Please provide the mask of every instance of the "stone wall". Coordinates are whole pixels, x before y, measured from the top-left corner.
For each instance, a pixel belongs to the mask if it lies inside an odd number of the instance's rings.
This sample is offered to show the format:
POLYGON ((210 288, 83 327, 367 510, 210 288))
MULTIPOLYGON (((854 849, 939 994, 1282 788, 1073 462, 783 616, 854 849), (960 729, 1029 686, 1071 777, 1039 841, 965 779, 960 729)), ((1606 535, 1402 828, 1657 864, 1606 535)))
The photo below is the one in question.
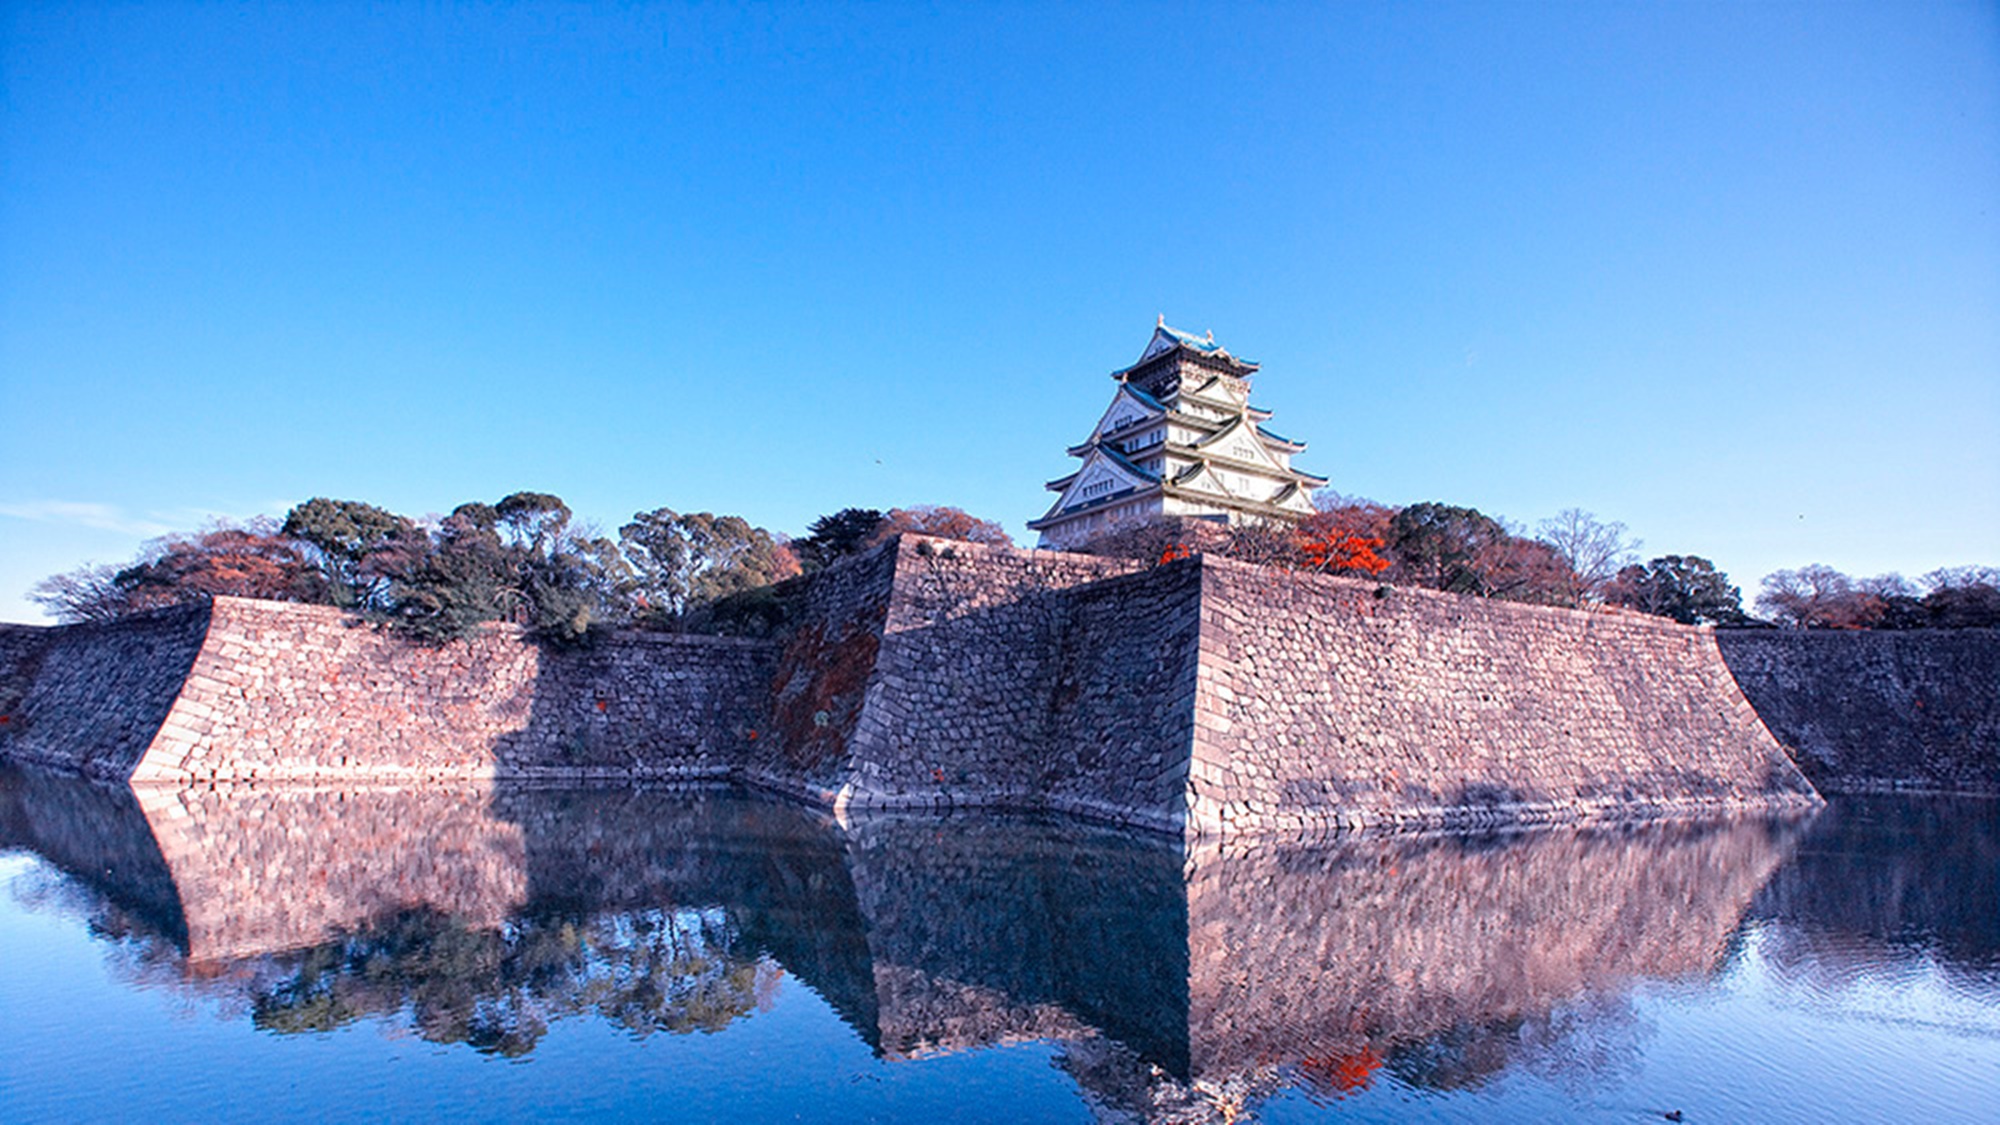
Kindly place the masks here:
POLYGON ((1816 786, 1832 792, 1900 789, 2000 793, 2000 629, 1956 630, 1867 631, 1725 630, 1716 634, 1722 653, 1745 695, 1816 786))
POLYGON ((0 673, 0 707, 7 721, 0 725, 0 758, 49 766, 94 777, 122 780, 132 775, 177 698, 207 634, 211 615, 204 605, 148 612, 111 622, 42 629, 10 628, 0 639, 0 673))
POLYGON ((101 776, 151 783, 354 780, 429 780, 499 775, 582 777, 722 777, 739 767, 756 730, 766 723, 768 689, 777 653, 771 643, 723 638, 623 634, 575 651, 550 651, 508 626, 489 626, 471 639, 438 646, 418 644, 327 608, 220 597, 210 606, 167 611, 106 625, 52 628, 27 682, 23 703, 0 732, 0 755, 101 776))
MULTIPOLYGON (((810 683, 845 682, 819 728, 807 728, 816 791, 849 808, 993 805, 1065 809, 1195 835, 1274 832, 1316 835, 1350 828, 1618 817, 1816 803, 1818 797, 1757 719, 1719 658, 1711 632, 1629 615, 1564 611, 1308 576, 1200 556, 1158 567, 1055 553, 999 550, 908 537, 842 576, 821 618, 851 623, 835 646, 816 617, 805 627, 815 655, 792 664, 810 683)), ((778 738, 789 748, 801 734, 781 702, 778 738)))
POLYGON ((1065 810, 1171 832, 1320 834, 1353 828, 1638 816, 1816 803, 1818 797, 1757 719, 1719 657, 1712 632, 1627 615, 1546 609, 1278 571, 1200 556, 1159 566, 1072 554, 990 548, 907 535, 783 591, 794 613, 784 642, 623 634, 581 651, 551 651, 500 625, 444 647, 417 644, 330 609, 233 599, 109 625, 0 634, 0 657, 22 702, 0 727, 0 755, 147 783, 462 779, 477 776, 735 778, 841 810, 994 806, 1065 810))
POLYGON ((1213 559, 1206 561, 1189 814, 1191 826, 1205 830, 1307 832, 1376 825, 1463 825, 1817 804, 1817 796, 1738 691, 1716 649, 1713 632, 1634 615, 1546 608, 1287 572, 1213 559))
MULTIPOLYGON (((1163 596, 1153 592, 1159 582, 1129 562, 1051 552, 998 550, 906 537, 894 548, 894 581, 885 606, 880 645, 846 758, 841 801, 852 807, 1000 805, 1094 809, 1127 820, 1152 815, 1160 787, 1146 785, 1165 769, 1154 760, 1174 757, 1176 729, 1148 710, 1173 702, 1148 689, 1101 707, 1109 680, 1137 688, 1119 658, 1161 632, 1163 596), (1144 730, 1135 734, 1123 716, 1136 716, 1144 730)), ((1187 645, 1146 656, 1145 664, 1183 665, 1193 650, 1187 645)))

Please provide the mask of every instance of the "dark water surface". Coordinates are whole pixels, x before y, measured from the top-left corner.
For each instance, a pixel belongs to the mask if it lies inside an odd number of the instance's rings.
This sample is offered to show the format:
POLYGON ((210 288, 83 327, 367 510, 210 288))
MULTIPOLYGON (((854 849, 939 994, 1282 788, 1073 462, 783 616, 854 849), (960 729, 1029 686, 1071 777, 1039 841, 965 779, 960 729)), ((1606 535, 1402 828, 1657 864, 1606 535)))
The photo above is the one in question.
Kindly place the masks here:
POLYGON ((2000 1121, 2000 801, 1850 797, 1813 818, 1200 850, 1076 823, 996 816, 879 820, 842 827, 820 813, 723 792, 549 789, 129 791, 0 769, 0 1121, 529 1120, 1085 1121, 1560 1120, 1733 1122, 2000 1121))

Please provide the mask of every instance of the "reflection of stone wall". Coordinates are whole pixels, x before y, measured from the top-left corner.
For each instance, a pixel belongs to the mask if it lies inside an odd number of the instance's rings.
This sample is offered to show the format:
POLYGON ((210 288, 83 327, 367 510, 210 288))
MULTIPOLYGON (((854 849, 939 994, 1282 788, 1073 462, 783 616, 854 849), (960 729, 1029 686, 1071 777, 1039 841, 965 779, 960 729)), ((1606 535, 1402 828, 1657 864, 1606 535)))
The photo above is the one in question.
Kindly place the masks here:
MULTIPOLYGON (((880 1053, 894 1059, 1038 1038, 1065 1041, 1075 1075, 1108 1104, 1192 1107, 1262 1089, 1287 1066, 1338 1074, 1441 1038, 1463 1041, 1645 979, 1702 977, 1716 967, 1745 908, 1788 850, 1788 830, 1763 819, 1539 832, 1486 837, 1353 837, 1331 846, 1198 847, 1072 820, 986 814, 880 816, 844 829, 820 813, 726 793, 520 788, 141 787, 140 807, 74 780, 0 773, 0 830, 36 848, 67 847, 66 867, 111 895, 178 899, 190 977, 228 988, 269 975, 231 969, 264 956, 316 948, 393 952, 400 979, 382 995, 453 994, 453 1011, 479 1008, 452 950, 422 943, 525 926, 546 937, 564 920, 599 918, 595 942, 651 942, 649 922, 622 930, 617 918, 713 918, 737 960, 768 955, 826 999, 880 1053), (136 876, 106 884, 99 872, 116 864, 136 876), (31 832, 18 828, 31 801, 43 816, 31 832)), ((500 988, 521 973, 488 973, 500 988)))
POLYGON ((1823 987, 1879 975, 1881 964, 1928 960, 1949 976, 1989 993, 2000 991, 2000 802, 1989 798, 1852 795, 1834 799, 1800 840, 1797 858, 1778 873, 1762 890, 1750 913, 1772 925, 1763 947, 1764 959, 1784 973, 1809 978, 1823 987))
POLYGON ((1544 1015, 1556 1006, 1641 979, 1697 979, 1713 973, 1743 912, 1788 851, 1786 828, 1759 819, 1704 824, 1679 822, 1614 829, 1547 830, 1499 837, 1372 837, 1321 850, 1270 848, 1196 855, 1186 889, 1190 973, 1188 1030, 1193 1074, 1220 1076, 1271 1063, 1377 1054, 1456 1029, 1544 1015))
POLYGON ((489 816, 484 793, 472 789, 342 790, 294 786, 254 789, 145 787, 137 789, 143 812, 174 875, 186 924, 188 960, 201 964, 309 947, 409 910, 435 911, 479 928, 497 926, 527 898, 521 831, 489 816))
POLYGON ((31 850, 115 901, 118 906, 176 945, 185 948, 186 936, 173 874, 129 787, 83 781, 73 776, 0 764, 0 851, 16 848, 31 850))
POLYGON ((1069 821, 1049 822, 1008 816, 878 817, 850 830, 847 859, 860 916, 865 922, 882 1051, 894 1057, 915 1056, 1028 1039, 1108 1034, 1165 1066, 1184 1063, 1188 963, 1179 848, 1159 839, 1069 821))
POLYGON ((2000 629, 1870 631, 1727 630, 1717 633, 1721 651, 1741 688, 1779 741, 1791 749, 1802 770, 1823 790, 1856 792, 1897 788, 2000 793, 2000 629))

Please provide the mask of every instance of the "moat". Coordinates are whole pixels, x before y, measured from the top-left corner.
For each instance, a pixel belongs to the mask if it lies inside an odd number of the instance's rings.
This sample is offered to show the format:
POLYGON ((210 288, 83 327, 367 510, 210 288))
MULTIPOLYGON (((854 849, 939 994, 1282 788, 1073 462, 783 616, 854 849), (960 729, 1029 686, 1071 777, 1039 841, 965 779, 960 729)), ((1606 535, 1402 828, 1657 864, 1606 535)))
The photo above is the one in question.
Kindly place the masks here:
POLYGON ((1270 840, 1209 845, 1052 817, 976 813, 843 818, 722 788, 492 786, 131 788, 0 766, 0 1103, 8 1120, 522 1119, 1222 1121, 1407 1120, 1976 1121, 2000 1107, 2000 802, 1976 798, 1840 796, 1817 812, 1465 834, 1362 834, 1308 846, 1270 840))

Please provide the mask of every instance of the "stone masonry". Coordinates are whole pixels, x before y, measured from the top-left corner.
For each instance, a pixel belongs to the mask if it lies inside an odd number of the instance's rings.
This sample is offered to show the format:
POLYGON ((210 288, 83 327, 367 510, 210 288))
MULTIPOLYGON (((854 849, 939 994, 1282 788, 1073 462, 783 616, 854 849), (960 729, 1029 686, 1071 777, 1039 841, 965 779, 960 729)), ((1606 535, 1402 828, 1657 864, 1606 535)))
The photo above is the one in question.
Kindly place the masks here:
POLYGON ((813 795, 843 808, 1006 806, 1063 809, 1195 836, 1267 833, 1314 835, 1370 826, 1427 826, 1608 818, 1815 805, 1820 799, 1750 709, 1718 656, 1712 632, 1623 615, 1546 609, 1285 572, 1199 556, 1155 567, 1047 552, 1001 550, 907 537, 828 586, 841 606, 867 603, 867 612, 807 615, 849 621, 845 659, 788 660, 770 753, 810 762, 813 795), (786 694, 842 701, 814 712, 808 728, 781 702, 786 694))
POLYGON ((1716 636, 1727 665, 1766 724, 1816 786, 1826 791, 1855 792, 1901 789, 2000 794, 2000 629, 1896 631, 1722 630, 1716 636))
POLYGON ((1205 829, 1304 832, 1375 825, 1455 826, 1818 804, 1818 797, 1742 697, 1717 651, 1713 632, 1634 615, 1535 607, 1210 560, 1204 566, 1200 670, 1188 818, 1205 829))
POLYGON ((438 646, 413 643, 333 609, 224 597, 209 606, 166 611, 110 625, 41 629, 44 645, 18 709, 0 729, 0 756, 138 783, 358 780, 397 782, 515 775, 565 778, 722 777, 731 772, 766 714, 765 697, 776 655, 774 644, 724 638, 622 634, 588 650, 553 652, 506 626, 489 627, 471 639, 438 646))
POLYGON ((1628 616, 1543 609, 1273 570, 1199 556, 1162 565, 904 537, 791 588, 792 626, 780 642, 623 634, 581 651, 550 650, 501 625, 449 646, 421 646, 331 609, 229 599, 110 625, 0 631, 0 755, 140 783, 424 781, 488 777, 734 779, 842 811, 993 806, 1067 811, 1188 836, 1315 835, 1360 828, 1633 817, 1816 804, 1818 797, 1751 711, 1718 655, 1713 632, 1628 616))

